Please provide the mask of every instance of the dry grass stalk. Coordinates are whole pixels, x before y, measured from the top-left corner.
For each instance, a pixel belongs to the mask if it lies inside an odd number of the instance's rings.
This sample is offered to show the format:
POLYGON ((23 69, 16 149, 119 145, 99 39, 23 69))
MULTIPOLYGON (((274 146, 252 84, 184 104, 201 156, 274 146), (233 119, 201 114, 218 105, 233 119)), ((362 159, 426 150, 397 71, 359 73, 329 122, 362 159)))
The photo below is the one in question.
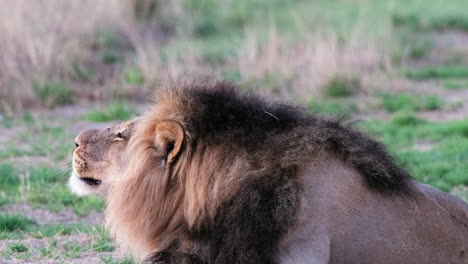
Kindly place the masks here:
POLYGON ((109 25, 116 27, 126 22, 127 10, 126 1, 115 0, 95 1, 90 0, 78 1, 44 0, 38 1, 19 0, 2 2, 2 7, 0 11, 0 57, 0 98, 15 108, 22 108, 26 102, 32 103, 34 99, 34 92, 32 88, 32 81, 39 79, 53 79, 60 80, 66 78, 71 60, 81 55, 84 48, 83 40, 93 34, 97 28, 109 25))

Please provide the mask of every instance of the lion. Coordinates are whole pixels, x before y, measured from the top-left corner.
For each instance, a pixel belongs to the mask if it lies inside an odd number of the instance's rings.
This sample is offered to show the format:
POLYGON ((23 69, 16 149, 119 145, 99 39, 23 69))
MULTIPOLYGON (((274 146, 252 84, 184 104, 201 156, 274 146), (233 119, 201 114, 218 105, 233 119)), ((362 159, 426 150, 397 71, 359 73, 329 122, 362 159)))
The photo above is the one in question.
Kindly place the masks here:
POLYGON ((277 264, 334 263, 468 263, 468 205, 458 198, 416 181, 394 161, 383 145, 342 118, 312 114, 300 107, 280 102, 270 101, 250 93, 241 93, 235 85, 227 82, 200 81, 168 85, 156 90, 154 107, 140 118, 126 126, 130 132, 121 140, 117 133, 121 128, 83 132, 77 139, 78 147, 75 151, 75 172, 71 177, 77 177, 92 192, 104 184, 98 191, 106 196, 106 227, 119 245, 131 251, 136 258, 154 263, 259 263, 277 264), (90 160, 82 161, 86 155, 78 154, 87 141, 90 160), (86 171, 79 166, 87 161, 86 171))

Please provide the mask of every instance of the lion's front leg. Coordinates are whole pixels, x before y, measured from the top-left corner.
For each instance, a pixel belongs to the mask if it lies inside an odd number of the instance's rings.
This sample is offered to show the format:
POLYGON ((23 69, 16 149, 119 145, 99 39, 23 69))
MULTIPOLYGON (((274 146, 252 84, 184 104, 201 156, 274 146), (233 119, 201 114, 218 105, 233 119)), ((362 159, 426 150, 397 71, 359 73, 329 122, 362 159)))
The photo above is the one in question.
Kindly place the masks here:
POLYGON ((298 182, 290 181, 287 177, 289 170, 279 169, 267 177, 257 179, 244 186, 242 190, 229 201, 225 202, 220 208, 212 226, 206 232, 209 248, 209 264, 224 264, 228 263, 237 264, 276 264, 279 242, 293 224, 300 204, 299 196, 302 192, 302 187, 298 182))

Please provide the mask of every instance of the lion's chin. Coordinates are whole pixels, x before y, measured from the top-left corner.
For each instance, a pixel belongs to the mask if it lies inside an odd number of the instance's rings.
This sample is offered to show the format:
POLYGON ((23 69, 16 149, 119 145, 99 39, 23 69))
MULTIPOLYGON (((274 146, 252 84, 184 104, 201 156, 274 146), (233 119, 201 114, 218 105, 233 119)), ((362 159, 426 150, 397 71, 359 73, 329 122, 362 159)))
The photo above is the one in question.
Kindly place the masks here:
POLYGON ((80 179, 80 177, 76 171, 73 171, 68 181, 68 184, 72 192, 79 196, 83 196, 93 194, 99 194, 101 188, 100 184, 95 184, 91 185, 80 179))

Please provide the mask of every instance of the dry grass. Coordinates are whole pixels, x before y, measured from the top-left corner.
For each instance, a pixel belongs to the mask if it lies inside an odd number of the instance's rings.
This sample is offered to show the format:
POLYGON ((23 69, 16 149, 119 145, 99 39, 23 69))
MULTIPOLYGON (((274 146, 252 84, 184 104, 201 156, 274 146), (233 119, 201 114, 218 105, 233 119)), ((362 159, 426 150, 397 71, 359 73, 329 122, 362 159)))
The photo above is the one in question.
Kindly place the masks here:
POLYGON ((336 75, 357 76, 365 80, 367 76, 380 72, 388 70, 389 66, 385 50, 374 42, 364 38, 357 32, 352 34, 352 38, 345 42, 339 39, 337 35, 332 32, 303 32, 301 41, 291 41, 279 35, 277 29, 272 26, 266 40, 262 41, 255 32, 247 31, 244 44, 237 58, 239 70, 243 80, 262 80, 273 78, 273 82, 278 86, 276 92, 280 93, 281 97, 286 97, 306 95, 317 95, 325 84, 336 75))
MULTIPOLYGON (((249 87, 269 87, 264 92, 290 98, 309 97, 316 94, 325 83, 338 74, 359 76, 362 80, 378 71, 382 71, 382 65, 388 65, 386 52, 374 42, 367 39, 357 30, 344 42, 332 31, 317 32, 297 24, 300 38, 290 38, 278 30, 273 21, 268 31, 246 26, 241 44, 233 54, 223 57, 222 62, 211 63, 204 58, 197 39, 181 25, 174 25, 170 34, 161 29, 165 18, 184 17, 188 19, 192 15, 182 1, 168 1, 154 0, 134 1, 130 0, 74 1, 49 0, 33 1, 19 0, 2 2, 0 8, 0 110, 10 114, 16 110, 36 105, 42 95, 42 105, 52 106, 57 96, 48 96, 49 90, 60 89, 60 102, 69 102, 67 91, 68 86, 73 98, 108 99, 115 95, 133 96, 162 81, 197 76, 214 76, 221 79, 226 72, 236 72, 239 80, 249 87), (125 46, 114 51, 123 57, 116 64, 103 63, 100 59, 103 53, 94 43, 99 32, 105 30, 117 31, 120 38, 124 39, 125 46), (141 74, 142 82, 130 84, 125 81, 125 74, 132 69, 137 69, 141 74), (138 10, 151 10, 152 3, 157 5, 156 16, 143 22, 141 18, 151 14, 134 15, 138 10), (96 72, 92 78, 86 76, 76 77, 76 62, 82 68, 78 74, 85 75, 88 68, 96 72), (176 52, 163 53, 163 49, 175 44, 185 46, 176 52), (33 85, 39 82, 43 87, 39 96, 33 85)), ((205 44, 205 50, 212 48, 205 44)))
POLYGON ((69 74, 71 61, 82 56, 85 49, 85 40, 90 38, 95 33, 97 29, 111 25, 115 27, 124 27, 129 20, 127 1, 114 0, 96 1, 89 0, 79 1, 72 1, 50 0, 36 1, 19 0, 1 2, 0 15, 0 66, 0 95, 2 99, 3 108, 8 103, 8 108, 21 108, 35 99, 32 83, 38 80, 48 79, 59 80, 66 79, 69 74))
POLYGON ((237 54, 222 65, 211 65, 203 60, 199 50, 190 46, 186 48, 181 56, 166 57, 162 62, 157 40, 149 38, 133 41, 136 51, 135 64, 141 69, 146 79, 156 82, 188 76, 215 76, 222 79, 222 73, 228 71, 239 72, 240 80, 249 87, 267 86, 263 93, 271 93, 286 98, 317 95, 325 84, 336 75, 357 76, 363 80, 379 72, 385 72, 389 70, 390 66, 388 54, 383 47, 379 47, 376 42, 364 39, 357 32, 350 41, 343 42, 333 32, 304 32, 300 41, 293 41, 278 33, 276 27, 272 24, 265 40, 261 38, 262 34, 246 29, 243 42, 237 54))

